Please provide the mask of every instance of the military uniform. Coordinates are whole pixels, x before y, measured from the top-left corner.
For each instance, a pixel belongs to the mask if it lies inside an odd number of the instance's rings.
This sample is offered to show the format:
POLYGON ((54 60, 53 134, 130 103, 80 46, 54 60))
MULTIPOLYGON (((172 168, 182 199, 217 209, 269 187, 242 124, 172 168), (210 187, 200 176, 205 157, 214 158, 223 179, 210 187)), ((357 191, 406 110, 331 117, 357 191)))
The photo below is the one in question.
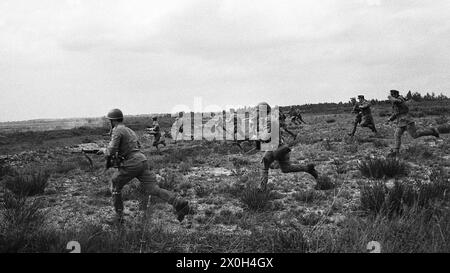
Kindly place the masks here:
POLYGON ((372 130, 372 132, 377 133, 374 120, 370 109, 371 105, 369 101, 365 100, 363 96, 359 96, 361 100, 358 102, 356 102, 353 97, 352 101, 354 105, 352 111, 352 113, 356 114, 355 119, 353 122, 353 129, 351 133, 348 134, 352 137, 355 133, 358 125, 359 123, 361 127, 366 127, 372 130))
POLYGON ((361 110, 361 114, 362 118, 361 127, 366 127, 372 130, 372 132, 377 133, 377 132, 372 114, 370 109, 371 105, 370 102, 364 99, 359 103, 359 109, 361 110))
MULTIPOLYGON (((277 149, 273 151, 266 151, 261 161, 262 165, 261 174, 261 190, 267 190, 268 176, 270 166, 273 162, 278 161, 280 168, 283 173, 302 172, 308 172, 315 178, 319 177, 312 163, 305 166, 297 164, 292 164, 290 161, 290 155, 291 149, 284 142, 283 137, 280 130, 279 135, 279 145, 277 149)), ((257 141, 257 148, 260 149, 261 147, 261 142, 265 143, 270 142, 271 130, 271 122, 269 116, 267 119, 267 127, 263 128, 260 135, 261 139, 257 141)), ((280 128, 288 132, 287 127, 285 123, 279 120, 280 124, 280 128)), ((258 128, 259 131, 259 125, 258 128)))
POLYGON ((145 155, 140 150, 140 145, 138 141, 138 138, 134 131, 120 123, 112 129, 112 138, 105 153, 107 157, 115 155, 122 159, 118 171, 114 175, 111 180, 113 203, 116 213, 121 215, 124 208, 121 193, 123 187, 134 178, 137 178, 144 186, 147 193, 151 195, 156 196, 174 206, 178 212, 181 210, 180 206, 187 206, 187 202, 178 197, 174 193, 158 187, 155 174, 149 170, 148 161, 145 155))
POLYGON ((354 114, 356 114, 353 123, 353 129, 351 133, 348 134, 351 136, 352 136, 355 134, 358 124, 360 124, 362 120, 362 113, 360 107, 359 109, 359 104, 357 103, 355 98, 352 98, 353 107, 352 112, 354 114))
POLYGON ((427 129, 421 130, 417 130, 415 123, 412 118, 409 112, 409 107, 406 105, 407 99, 401 96, 392 96, 392 95, 388 97, 392 104, 393 113, 389 119, 389 121, 395 121, 397 126, 395 133, 395 142, 394 153, 398 155, 401 145, 401 138, 406 130, 410 135, 414 139, 425 136, 432 136, 439 137, 439 132, 434 128, 427 129))
POLYGON ((157 148, 158 148, 158 145, 161 144, 165 146, 166 146, 165 140, 163 139, 162 141, 161 138, 162 136, 160 127, 158 121, 155 120, 152 125, 152 134, 154 135, 154 139, 153 146, 157 148))

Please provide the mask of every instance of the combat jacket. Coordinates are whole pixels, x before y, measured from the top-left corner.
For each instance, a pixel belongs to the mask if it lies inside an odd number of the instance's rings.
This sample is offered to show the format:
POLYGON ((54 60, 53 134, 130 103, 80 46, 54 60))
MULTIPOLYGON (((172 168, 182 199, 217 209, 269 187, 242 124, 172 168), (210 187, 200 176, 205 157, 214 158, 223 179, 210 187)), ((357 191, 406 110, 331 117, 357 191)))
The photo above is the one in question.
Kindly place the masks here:
POLYGON ((124 158, 124 165, 142 162, 147 160, 144 154, 140 153, 140 144, 137 136, 135 132, 123 124, 119 124, 113 128, 112 133, 111 140, 106 151, 106 156, 112 156, 118 154, 119 158, 124 158))
POLYGON ((392 121, 396 120, 399 127, 403 127, 413 123, 412 119, 409 113, 409 109, 407 105, 406 104, 407 100, 404 97, 400 96, 397 98, 390 96, 389 97, 390 102, 391 101, 392 105, 393 113, 389 119, 391 121, 392 121))

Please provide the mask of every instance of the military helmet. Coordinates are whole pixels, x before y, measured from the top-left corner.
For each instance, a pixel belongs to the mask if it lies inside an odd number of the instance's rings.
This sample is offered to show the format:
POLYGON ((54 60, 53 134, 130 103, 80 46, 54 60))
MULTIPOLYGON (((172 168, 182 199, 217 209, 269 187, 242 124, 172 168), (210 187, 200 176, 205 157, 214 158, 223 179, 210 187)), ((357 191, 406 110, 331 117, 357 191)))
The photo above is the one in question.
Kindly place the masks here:
POLYGON ((113 109, 109 111, 107 115, 107 119, 112 120, 116 120, 123 119, 123 114, 121 110, 119 109, 113 109))
POLYGON ((399 95, 399 91, 397 90, 390 90, 391 95, 399 95))
POLYGON ((364 95, 358 95, 358 99, 364 99, 365 98, 364 95))
POLYGON ((151 120, 155 121, 159 118, 155 117, 157 116, 151 118, 153 119, 151 120))
POLYGON ((351 97, 350 100, 352 101, 356 101, 356 98, 355 97, 351 97))

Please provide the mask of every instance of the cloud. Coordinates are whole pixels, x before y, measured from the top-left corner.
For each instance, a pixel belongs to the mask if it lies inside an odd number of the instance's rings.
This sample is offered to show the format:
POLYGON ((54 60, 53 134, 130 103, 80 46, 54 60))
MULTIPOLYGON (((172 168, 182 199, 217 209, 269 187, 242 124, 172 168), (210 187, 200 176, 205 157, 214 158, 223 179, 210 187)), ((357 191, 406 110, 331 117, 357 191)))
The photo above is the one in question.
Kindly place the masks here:
POLYGON ((345 101, 356 92, 365 92, 368 97, 384 98, 388 89, 436 91, 448 94, 450 86, 447 76, 450 64, 450 21, 449 16, 450 2, 443 0, 408 1, 358 0, 339 1, 335 0, 307 1, 272 0, 248 1, 239 0, 117 1, 48 0, 36 1, 21 0, 0 2, 0 80, 0 119, 22 119, 44 117, 90 116, 101 115, 111 107, 121 107, 130 113, 168 112, 177 104, 192 104, 195 97, 202 97, 204 104, 230 105, 235 104, 252 104, 264 99, 274 104, 297 104, 326 101, 345 101))

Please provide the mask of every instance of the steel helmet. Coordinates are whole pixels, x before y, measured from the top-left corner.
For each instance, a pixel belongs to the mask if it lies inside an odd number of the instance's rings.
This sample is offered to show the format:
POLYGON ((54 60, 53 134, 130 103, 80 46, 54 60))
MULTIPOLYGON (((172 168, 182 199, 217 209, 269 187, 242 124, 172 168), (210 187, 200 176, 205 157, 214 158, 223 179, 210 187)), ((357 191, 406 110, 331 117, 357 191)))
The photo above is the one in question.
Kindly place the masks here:
POLYGON ((399 91, 395 90, 390 90, 391 95, 399 95, 399 91))
POLYGON ((121 110, 119 109, 113 109, 109 111, 107 115, 107 119, 112 120, 116 120, 123 119, 123 114, 121 110))
POLYGON ((358 95, 358 99, 364 99, 365 98, 364 95, 358 95))

